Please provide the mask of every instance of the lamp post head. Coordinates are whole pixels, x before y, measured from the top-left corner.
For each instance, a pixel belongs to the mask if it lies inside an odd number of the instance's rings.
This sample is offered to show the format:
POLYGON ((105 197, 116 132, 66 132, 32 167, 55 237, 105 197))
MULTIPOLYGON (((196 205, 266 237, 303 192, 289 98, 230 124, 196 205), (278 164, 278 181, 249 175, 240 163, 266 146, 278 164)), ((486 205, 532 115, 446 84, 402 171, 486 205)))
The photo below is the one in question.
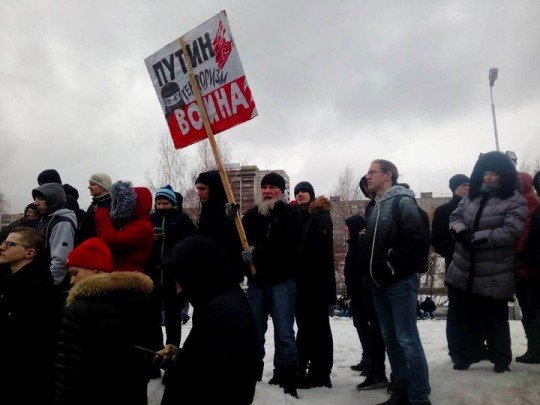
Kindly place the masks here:
POLYGON ((489 77, 490 87, 493 87, 496 79, 498 78, 498 68, 491 68, 489 71, 489 77))

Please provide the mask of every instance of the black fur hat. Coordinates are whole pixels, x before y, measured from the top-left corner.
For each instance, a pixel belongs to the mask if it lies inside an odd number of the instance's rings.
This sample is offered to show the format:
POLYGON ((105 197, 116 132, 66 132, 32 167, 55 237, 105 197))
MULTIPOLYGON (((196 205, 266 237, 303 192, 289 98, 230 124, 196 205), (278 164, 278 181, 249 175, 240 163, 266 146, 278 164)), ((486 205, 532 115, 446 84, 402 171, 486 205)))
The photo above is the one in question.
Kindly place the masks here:
POLYGON ((479 158, 474 167, 471 176, 470 183, 469 198, 473 199, 479 196, 485 172, 490 171, 497 173, 499 176, 499 187, 496 193, 497 197, 504 199, 511 197, 514 193, 516 188, 517 172, 514 164, 507 155, 501 152, 493 151, 484 154, 479 158))

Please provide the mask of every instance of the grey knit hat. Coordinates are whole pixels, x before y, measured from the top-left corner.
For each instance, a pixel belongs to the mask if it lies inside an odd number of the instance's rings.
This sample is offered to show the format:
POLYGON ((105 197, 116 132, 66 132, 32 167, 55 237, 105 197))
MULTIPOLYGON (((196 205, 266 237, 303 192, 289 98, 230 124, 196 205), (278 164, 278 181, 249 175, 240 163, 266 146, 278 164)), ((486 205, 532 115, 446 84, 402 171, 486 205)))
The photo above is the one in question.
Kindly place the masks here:
POLYGON ((94 183, 104 188, 108 193, 110 189, 112 184, 112 182, 110 176, 104 173, 97 173, 90 176, 89 183, 94 183))

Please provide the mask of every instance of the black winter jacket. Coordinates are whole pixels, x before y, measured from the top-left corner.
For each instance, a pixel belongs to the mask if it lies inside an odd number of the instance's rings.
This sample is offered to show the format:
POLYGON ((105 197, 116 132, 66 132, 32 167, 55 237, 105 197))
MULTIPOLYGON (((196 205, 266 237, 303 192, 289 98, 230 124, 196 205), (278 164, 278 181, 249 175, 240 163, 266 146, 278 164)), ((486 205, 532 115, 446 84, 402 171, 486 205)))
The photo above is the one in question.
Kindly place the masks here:
POLYGON ((423 221, 414 198, 414 192, 401 186, 393 186, 380 198, 376 198, 374 205, 369 205, 366 211, 367 229, 366 246, 369 254, 362 254, 362 267, 366 269, 372 280, 379 286, 387 286, 399 281, 415 273, 420 269, 422 257, 429 249, 429 232, 425 229, 423 221), (393 217, 392 211, 393 199, 399 195, 404 195, 399 202, 399 209, 401 213, 401 219, 398 225, 393 217))
POLYGON ((530 259, 530 263, 534 268, 536 276, 540 276, 540 208, 537 208, 533 214, 531 222, 529 235, 527 241, 527 248, 528 256, 530 259))
POLYGON ((202 308, 196 308, 191 331, 184 344, 176 364, 170 371, 162 405, 184 404, 189 405, 223 403, 239 405, 251 404, 254 396, 257 364, 257 332, 254 317, 244 292, 238 287, 214 298, 209 304, 202 308))
POLYGON ((53 397, 53 368, 57 327, 57 316, 58 308, 52 276, 46 264, 31 262, 13 274, 7 265, 0 266, 0 378, 1 382, 0 403, 9 404, 8 400, 18 399, 17 404, 51 404, 53 397))
POLYGON ((151 326, 149 312, 149 295, 153 286, 151 279, 143 274, 132 272, 118 272, 94 275, 78 282, 69 293, 60 335, 56 360, 56 405, 105 405, 122 404, 145 405, 147 401, 147 367, 145 353, 137 349, 134 345, 148 347, 148 337, 151 326))
POLYGON ((449 223, 450 214, 456 209, 461 199, 461 197, 454 195, 452 199, 447 203, 436 208, 434 212, 431 236, 431 243, 436 253, 437 253, 445 259, 446 268, 448 268, 452 260, 455 248, 455 241, 450 232, 449 223))
POLYGON ((104 196, 93 198, 91 203, 85 215, 84 215, 82 223, 80 225, 76 240, 77 245, 81 243, 85 240, 91 237, 96 237, 97 235, 94 218, 95 210, 102 207, 110 209, 111 205, 111 198, 110 194, 105 194, 104 196))
POLYGON ((303 224, 303 235, 300 253, 300 259, 297 276, 297 284, 298 294, 316 296, 326 301, 327 305, 334 305, 336 302, 336 284, 334 268, 333 229, 333 223, 330 215, 331 205, 329 200, 324 197, 319 197, 311 203, 308 212, 299 207, 298 208, 303 224))
POLYGON ((272 210, 266 215, 261 214, 256 206, 247 211, 243 218, 243 223, 247 236, 249 244, 255 247, 254 258, 256 273, 255 277, 249 275, 249 282, 262 286, 272 286, 289 280, 295 277, 298 264, 302 233, 302 226, 298 212, 280 199, 275 204, 272 210))

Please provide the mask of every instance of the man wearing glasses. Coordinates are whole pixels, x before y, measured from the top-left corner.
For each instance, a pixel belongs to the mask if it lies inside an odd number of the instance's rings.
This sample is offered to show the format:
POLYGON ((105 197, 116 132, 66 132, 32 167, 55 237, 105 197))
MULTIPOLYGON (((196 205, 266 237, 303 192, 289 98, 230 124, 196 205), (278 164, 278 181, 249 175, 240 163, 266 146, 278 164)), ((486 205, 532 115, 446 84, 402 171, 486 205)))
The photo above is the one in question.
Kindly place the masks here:
POLYGON ((366 241, 367 251, 362 257, 362 267, 371 280, 371 288, 374 305, 378 316, 390 363, 394 380, 389 388, 393 396, 384 404, 429 404, 430 389, 427 363, 416 323, 416 305, 418 297, 418 277, 416 273, 425 270, 430 243, 428 218, 424 218, 414 199, 414 192, 398 184, 398 171, 394 163, 380 159, 373 161, 366 175, 368 191, 375 195, 374 202, 366 211, 367 228, 366 241))
POLYGON ((31 228, 22 227, 13 229, 0 246, 0 373, 3 388, 0 394, 0 404, 15 398, 17 403, 26 404, 48 404, 52 402, 53 374, 53 364, 55 347, 56 319, 56 298, 52 276, 46 264, 42 264, 36 257, 44 250, 44 238, 40 232, 31 228))

